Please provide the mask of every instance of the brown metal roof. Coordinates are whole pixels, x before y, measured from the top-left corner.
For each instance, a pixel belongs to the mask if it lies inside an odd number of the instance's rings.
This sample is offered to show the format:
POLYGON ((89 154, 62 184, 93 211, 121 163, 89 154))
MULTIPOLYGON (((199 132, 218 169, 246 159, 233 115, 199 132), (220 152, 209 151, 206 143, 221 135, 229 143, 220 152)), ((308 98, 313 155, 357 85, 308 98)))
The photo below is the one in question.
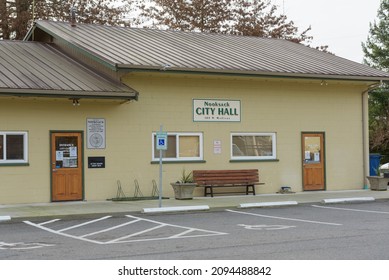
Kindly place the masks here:
POLYGON ((137 98, 138 93, 134 90, 118 82, 109 80, 95 73, 87 68, 61 53, 48 44, 35 42, 5 41, 0 41, 0 95, 7 94, 21 96, 49 96, 75 98, 106 98, 128 100, 137 98))
POLYGON ((291 77, 329 78, 349 80, 389 80, 389 74, 349 60, 292 42, 284 40, 254 37, 161 30, 117 27, 87 24, 79 24, 75 27, 71 27, 69 23, 45 21, 38 21, 35 27, 49 34, 55 38, 73 46, 76 50, 93 56, 96 60, 109 66, 113 69, 144 69, 161 70, 164 65, 168 65, 167 71, 187 71, 261 75, 291 77))

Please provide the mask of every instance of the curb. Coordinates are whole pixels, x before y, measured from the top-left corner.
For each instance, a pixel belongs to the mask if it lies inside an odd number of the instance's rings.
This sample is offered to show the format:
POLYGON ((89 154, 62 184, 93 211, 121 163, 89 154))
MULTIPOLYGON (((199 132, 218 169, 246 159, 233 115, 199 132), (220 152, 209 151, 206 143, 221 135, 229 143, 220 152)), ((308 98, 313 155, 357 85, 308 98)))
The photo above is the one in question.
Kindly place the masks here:
POLYGON ((366 202, 375 201, 375 198, 371 197, 356 197, 354 198, 346 198, 328 199, 324 199, 323 198, 322 203, 327 204, 343 203, 348 202, 366 202))
POLYGON ((0 222, 4 221, 8 221, 11 220, 11 217, 9 216, 0 216, 0 222))
POLYGON ((253 203, 247 203, 239 204, 238 208, 246 208, 263 207, 270 207, 281 206, 285 206, 298 205, 298 202, 296 201, 284 201, 280 202, 271 202, 253 203))
POLYGON ((187 206, 171 207, 151 208, 143 208, 142 213, 157 213, 176 212, 195 211, 199 211, 210 210, 210 207, 207 205, 200 205, 198 206, 187 206))

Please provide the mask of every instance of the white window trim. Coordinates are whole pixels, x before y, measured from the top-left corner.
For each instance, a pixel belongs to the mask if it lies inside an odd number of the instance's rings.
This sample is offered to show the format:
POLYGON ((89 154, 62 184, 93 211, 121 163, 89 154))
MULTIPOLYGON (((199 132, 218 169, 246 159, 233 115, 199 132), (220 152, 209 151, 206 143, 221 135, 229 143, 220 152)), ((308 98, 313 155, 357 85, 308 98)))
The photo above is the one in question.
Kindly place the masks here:
MULTIPOLYGON (((203 133, 179 132, 169 132, 168 131, 167 136, 176 136, 176 153, 177 157, 173 158, 165 158, 161 159, 165 162, 172 161, 202 161, 203 159, 203 133), (199 157, 179 157, 179 136, 198 136, 199 138, 199 157)), ((156 132, 152 133, 152 161, 156 161, 159 160, 159 152, 157 152, 157 154, 154 153, 155 149, 155 141, 156 132)))
POLYGON ((0 159, 0 164, 6 163, 4 164, 21 163, 28 163, 28 132, 24 131, 0 131, 0 136, 3 136, 4 145, 3 152, 3 159, 0 159), (6 148, 7 136, 9 135, 23 135, 23 159, 19 160, 10 160, 6 159, 6 148))
POLYGON ((277 158, 277 153, 276 149, 277 145, 276 140, 276 133, 274 132, 272 133, 231 133, 230 138, 230 148, 231 160, 276 160, 277 158), (272 147, 273 155, 271 156, 234 156, 233 153, 233 136, 271 136, 272 138, 272 147))

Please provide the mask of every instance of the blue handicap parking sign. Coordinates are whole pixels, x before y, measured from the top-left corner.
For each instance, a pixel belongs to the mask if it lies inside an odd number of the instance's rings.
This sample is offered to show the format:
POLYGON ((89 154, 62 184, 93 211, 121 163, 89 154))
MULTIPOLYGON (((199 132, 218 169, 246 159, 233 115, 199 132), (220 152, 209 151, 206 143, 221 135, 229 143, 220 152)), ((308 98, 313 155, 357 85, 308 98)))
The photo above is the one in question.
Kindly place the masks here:
POLYGON ((161 132, 160 132, 156 134, 156 149, 159 150, 167 150, 167 133, 161 132))

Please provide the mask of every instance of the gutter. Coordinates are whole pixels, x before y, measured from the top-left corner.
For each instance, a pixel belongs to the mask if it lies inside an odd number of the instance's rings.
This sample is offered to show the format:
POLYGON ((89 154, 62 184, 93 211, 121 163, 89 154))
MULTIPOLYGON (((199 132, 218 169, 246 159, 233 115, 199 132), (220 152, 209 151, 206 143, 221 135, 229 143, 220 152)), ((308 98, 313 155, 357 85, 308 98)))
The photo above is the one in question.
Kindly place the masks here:
POLYGON ((4 96, 13 97, 41 97, 54 98, 77 99, 100 99, 105 100, 109 99, 129 101, 134 100, 138 100, 139 93, 137 91, 131 92, 120 92, 112 93, 106 92, 99 94, 95 92, 91 91, 80 92, 76 91, 72 92, 68 91, 66 92, 55 90, 49 90, 27 89, 0 89, 0 97, 4 96))
POLYGON ((381 82, 371 85, 364 91, 363 91, 361 96, 362 98, 362 134, 363 144, 362 142, 363 148, 363 180, 364 184, 363 189, 368 189, 368 182, 367 177, 369 174, 369 163, 370 165, 369 156, 369 125, 368 121, 369 117, 368 112, 368 94, 370 91, 375 89, 379 87, 382 83, 382 79, 381 82))
POLYGON ((358 76, 336 75, 315 74, 305 73, 291 73, 256 71, 234 70, 208 69, 199 68, 197 69, 193 69, 174 67, 169 67, 167 68, 162 65, 160 66, 149 66, 121 64, 116 64, 115 66, 118 72, 141 72, 148 73, 146 72, 180 74, 205 75, 215 75, 247 77, 281 78, 292 79, 307 79, 343 81, 373 82, 385 80, 389 80, 389 76, 358 76))

